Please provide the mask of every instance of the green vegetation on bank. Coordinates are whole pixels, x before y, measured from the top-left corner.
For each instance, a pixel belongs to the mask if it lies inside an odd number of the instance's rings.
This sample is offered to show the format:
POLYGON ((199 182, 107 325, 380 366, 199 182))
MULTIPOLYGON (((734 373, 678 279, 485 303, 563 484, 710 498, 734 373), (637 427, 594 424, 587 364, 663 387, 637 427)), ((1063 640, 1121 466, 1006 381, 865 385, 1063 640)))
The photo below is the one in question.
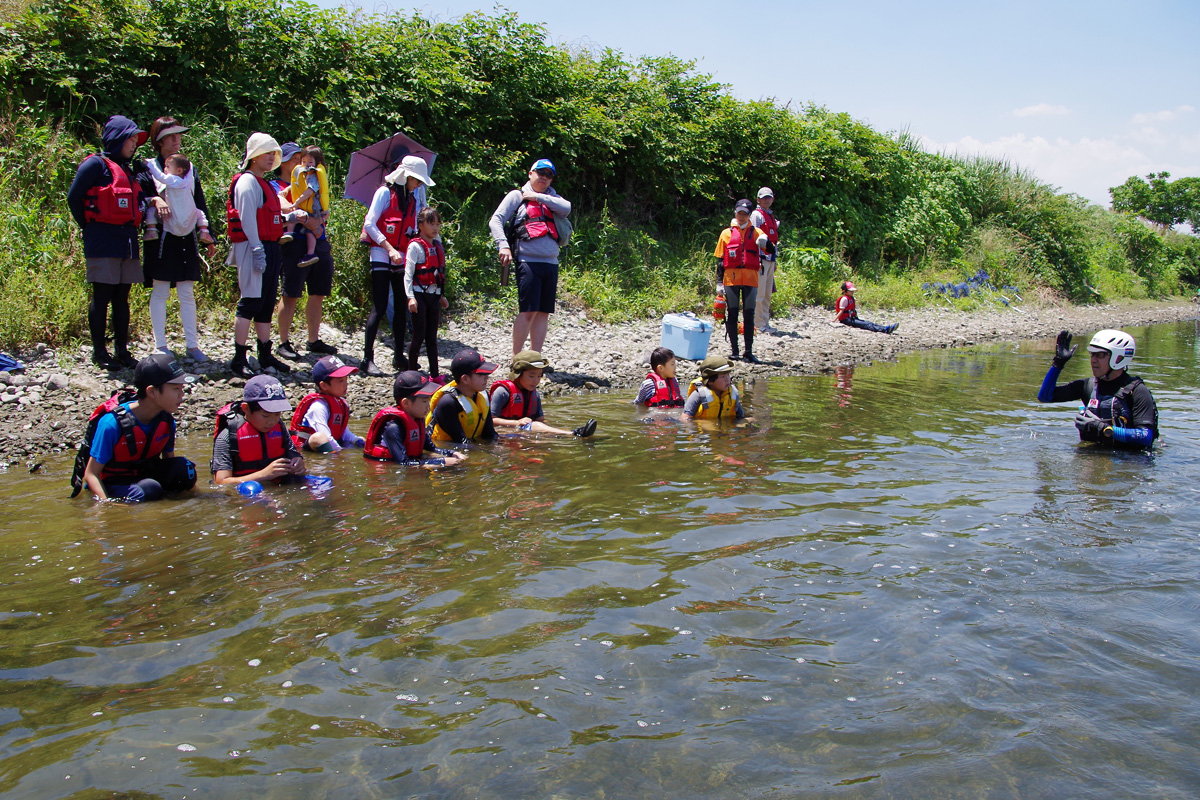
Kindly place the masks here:
MULTIPOLYGON (((168 113, 192 125, 184 149, 197 165, 216 219, 248 134, 263 129, 279 139, 322 144, 339 184, 351 151, 402 129, 439 153, 431 199, 442 210, 451 260, 451 297, 454 304, 516 306, 512 288, 501 289, 486 220, 505 191, 517 185, 534 157, 549 156, 560 166, 559 190, 575 204, 576 236, 564 256, 561 292, 604 320, 699 307, 711 302, 713 244, 736 199, 770 184, 785 228, 776 307, 833 301, 838 281, 850 275, 882 290, 871 305, 923 304, 922 282, 963 280, 983 269, 997 286, 1043 287, 1076 300, 1170 295, 1200 281, 1200 242, 1062 194, 1004 162, 926 154, 909 135, 880 133, 848 116, 817 107, 785 108, 769 102, 740 102, 689 63, 670 57, 630 58, 614 50, 584 51, 545 44, 545 30, 504 12, 437 23, 418 14, 326 10, 288 0, 45 0, 7 3, 0 33, 0 78, 11 88, 0 107, 0 346, 72 340, 84 331, 87 296, 79 234, 65 207, 65 193, 80 159, 97 147, 99 126, 111 113, 127 114, 144 126, 168 113)), ((358 325, 369 310, 364 249, 357 241, 364 208, 342 199, 334 204, 331 232, 339 273, 328 308, 334 322, 358 325)), ((220 250, 199 292, 204 314, 230 321, 237 286, 220 250)), ((135 319, 145 320, 144 293, 133 292, 135 319)))

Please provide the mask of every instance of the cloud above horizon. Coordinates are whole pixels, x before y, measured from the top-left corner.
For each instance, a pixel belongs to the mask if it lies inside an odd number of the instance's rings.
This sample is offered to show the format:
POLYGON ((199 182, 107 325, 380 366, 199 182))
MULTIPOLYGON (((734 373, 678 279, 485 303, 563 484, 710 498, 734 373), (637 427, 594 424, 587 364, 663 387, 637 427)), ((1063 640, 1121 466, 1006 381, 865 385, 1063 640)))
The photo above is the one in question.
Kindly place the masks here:
POLYGON ((1019 117, 1056 116, 1065 116, 1071 114, 1071 110, 1065 106, 1059 105, 1053 105, 1046 103, 1039 103, 1039 104, 1023 107, 1010 112, 1012 116, 1019 117))
POLYGON ((1185 114, 1194 112, 1195 108, 1189 105, 1179 105, 1175 109, 1152 112, 1147 112, 1135 114, 1131 119, 1132 123, 1138 125, 1144 125, 1157 122, 1167 122, 1172 121, 1185 114))

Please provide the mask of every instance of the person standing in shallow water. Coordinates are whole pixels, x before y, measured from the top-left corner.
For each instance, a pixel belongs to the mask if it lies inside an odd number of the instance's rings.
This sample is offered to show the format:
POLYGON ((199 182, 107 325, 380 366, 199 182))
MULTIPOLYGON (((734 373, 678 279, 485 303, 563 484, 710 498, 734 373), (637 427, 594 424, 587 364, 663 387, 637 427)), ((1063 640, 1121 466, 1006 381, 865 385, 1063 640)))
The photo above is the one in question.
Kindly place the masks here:
POLYGON ((560 249, 569 239, 571 203, 562 198, 550 185, 556 177, 556 168, 549 159, 541 158, 533 164, 528 174, 529 180, 521 189, 508 192, 489 221, 489 230, 499 250, 499 258, 504 272, 515 260, 518 285, 518 313, 513 324, 512 352, 514 357, 524 349, 526 340, 530 343, 529 350, 541 352, 546 338, 549 316, 555 309, 558 274, 558 260, 560 249), (511 243, 506 228, 511 226, 516 231, 511 243))
POLYGON ((1105 329, 1096 333, 1088 345, 1092 377, 1056 385, 1058 375, 1078 348, 1071 345, 1072 335, 1067 331, 1061 331, 1057 338, 1055 355, 1037 396, 1039 402, 1048 403, 1082 401, 1085 405, 1076 416, 1075 422, 1081 440, 1126 449, 1149 449, 1158 437, 1158 414, 1155 399, 1140 377, 1128 375, 1127 370, 1136 352, 1134 337, 1120 330, 1105 329))

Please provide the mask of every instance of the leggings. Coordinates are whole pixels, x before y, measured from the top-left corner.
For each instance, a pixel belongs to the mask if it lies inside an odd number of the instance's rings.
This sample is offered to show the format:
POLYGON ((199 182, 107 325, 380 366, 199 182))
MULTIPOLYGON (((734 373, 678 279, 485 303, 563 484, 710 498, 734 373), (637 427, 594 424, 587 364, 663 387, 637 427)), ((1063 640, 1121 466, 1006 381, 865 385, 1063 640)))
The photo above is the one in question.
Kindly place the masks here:
POLYGON ((726 318, 726 324, 727 336, 736 355, 738 348, 737 336, 738 332, 738 314, 740 309, 743 315, 743 335, 748 350, 752 345, 758 286, 727 286, 725 288, 725 296, 727 305, 726 318))
POLYGON ((111 305, 114 348, 118 354, 127 352, 130 315, 128 299, 131 284, 114 284, 92 283, 92 296, 88 312, 89 331, 94 351, 105 350, 106 326, 109 305, 111 305))
POLYGON ((402 268, 393 269, 391 265, 372 261, 370 273, 372 308, 366 322, 365 341, 365 351, 369 354, 373 354, 375 341, 380 324, 386 315, 388 304, 389 290, 395 295, 395 304, 392 323, 395 353, 402 356, 404 337, 408 322, 403 283, 404 274, 402 268))
MULTIPOLYGON (((194 293, 194 281, 180 281, 175 284, 187 349, 198 349, 197 324, 197 308, 194 293)), ((170 293, 170 281, 154 280, 149 305, 156 347, 167 348, 166 326, 167 306, 170 293)))
POLYGON ((412 315, 413 336, 409 351, 409 363, 411 368, 417 369, 421 342, 424 342, 429 363, 431 377, 439 375, 438 354, 438 327, 439 323, 441 294, 414 292, 417 309, 412 315))

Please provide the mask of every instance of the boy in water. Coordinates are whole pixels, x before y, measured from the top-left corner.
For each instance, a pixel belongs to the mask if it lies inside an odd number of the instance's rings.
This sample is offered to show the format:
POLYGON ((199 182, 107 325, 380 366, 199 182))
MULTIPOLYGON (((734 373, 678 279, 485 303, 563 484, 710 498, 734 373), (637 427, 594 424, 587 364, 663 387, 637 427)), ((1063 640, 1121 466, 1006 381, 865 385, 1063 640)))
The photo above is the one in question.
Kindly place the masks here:
POLYGON ((239 484, 248 481, 283 483, 306 472, 304 460, 281 420, 282 414, 292 409, 282 385, 274 376, 260 374, 247 381, 239 407, 240 413, 229 406, 219 414, 210 467, 215 485, 239 484))
POLYGON ((454 380, 438 389, 430 401, 431 408, 426 419, 430 439, 466 444, 476 440, 490 441, 497 438, 486 390, 491 373, 497 368, 496 364, 485 361, 476 350, 468 348, 455 355, 450 365, 454 380))
POLYGON ((684 400, 676 375, 677 361, 672 349, 659 347, 653 350, 650 357, 651 372, 646 376, 635 400, 635 404, 648 406, 652 408, 675 408, 684 406, 684 400))
POLYGON ((490 408, 495 425, 519 430, 560 435, 572 435, 582 438, 590 437, 596 431, 596 422, 593 418, 572 431, 554 428, 544 423, 544 416, 540 395, 537 389, 545 372, 553 368, 537 351, 527 350, 514 355, 508 380, 495 381, 490 390, 490 408))
POLYGON ((689 386, 688 396, 683 409, 683 418, 687 420, 702 419, 730 419, 741 420, 746 418, 737 388, 732 385, 731 374, 733 368, 731 362, 723 357, 714 355, 705 359, 700 366, 700 377, 693 380, 689 386))
POLYGON ((392 460, 407 465, 433 468, 458 464, 466 458, 466 454, 434 447, 426 432, 425 419, 429 411, 430 397, 440 388, 413 369, 397 374, 393 387, 394 405, 379 411, 371 424, 364 448, 364 457, 383 461, 392 460), (425 453, 434 453, 435 457, 425 457, 425 453))
POLYGON ((319 453, 336 453, 344 447, 362 447, 365 442, 364 438, 356 435, 348 427, 350 408, 345 398, 348 391, 348 376, 358 372, 358 368, 344 364, 337 356, 324 356, 313 366, 312 375, 317 390, 302 398, 291 419, 292 434, 299 448, 319 453))

